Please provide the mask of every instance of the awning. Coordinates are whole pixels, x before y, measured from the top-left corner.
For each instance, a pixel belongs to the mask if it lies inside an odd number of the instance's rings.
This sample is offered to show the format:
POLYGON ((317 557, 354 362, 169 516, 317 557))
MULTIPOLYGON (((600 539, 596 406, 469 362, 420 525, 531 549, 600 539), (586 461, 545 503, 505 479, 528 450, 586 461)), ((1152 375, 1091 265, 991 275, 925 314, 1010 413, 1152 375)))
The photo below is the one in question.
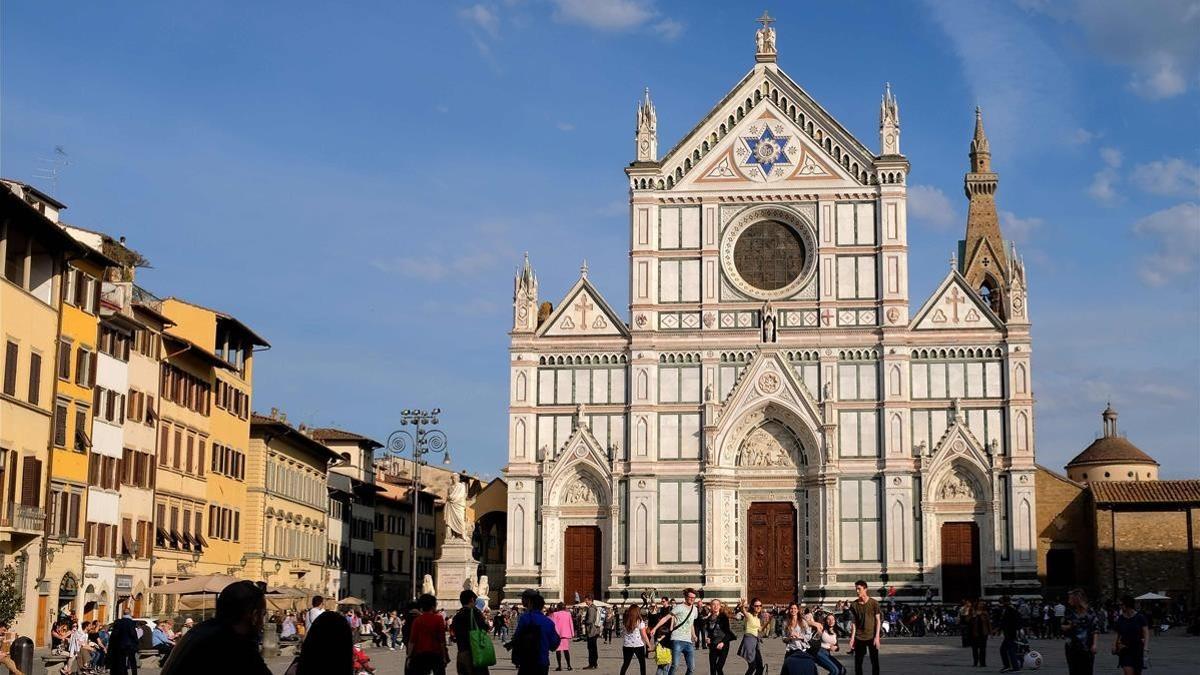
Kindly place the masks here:
POLYGON ((157 537, 165 542, 170 541, 171 537, 167 530, 161 526, 157 526, 156 529, 157 533, 157 537))
POLYGON ((123 553, 131 555, 135 554, 135 547, 131 536, 129 532, 123 530, 122 535, 123 553))
POLYGON ((186 532, 182 532, 179 536, 185 545, 191 547, 194 543, 194 542, 190 534, 186 532))
POLYGON ((169 538, 172 543, 177 545, 183 540, 179 532, 173 529, 169 531, 169 538))
POLYGON ((194 542, 203 548, 207 548, 209 545, 205 538, 200 534, 198 533, 194 535, 194 542))
POLYGON ((330 472, 327 477, 328 488, 349 494, 353 493, 353 485, 350 477, 340 473, 330 472))

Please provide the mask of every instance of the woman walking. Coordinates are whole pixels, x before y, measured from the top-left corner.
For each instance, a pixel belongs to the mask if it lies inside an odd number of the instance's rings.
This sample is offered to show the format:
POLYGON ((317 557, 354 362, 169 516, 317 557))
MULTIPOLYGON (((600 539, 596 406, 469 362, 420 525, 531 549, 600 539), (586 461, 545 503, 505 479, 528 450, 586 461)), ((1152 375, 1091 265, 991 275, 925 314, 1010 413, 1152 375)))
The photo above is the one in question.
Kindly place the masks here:
POLYGON ((636 605, 630 605, 625 612, 622 623, 622 648, 623 660, 620 675, 625 675, 628 668, 633 658, 637 659, 641 675, 646 675, 646 655, 651 643, 647 630, 646 622, 642 618, 640 608, 636 605))
POLYGON ((814 658, 818 665, 825 669, 832 675, 846 675, 846 669, 832 654, 838 651, 838 640, 835 615, 827 612, 823 618, 820 636, 820 646, 814 654, 814 658))
POLYGON ((764 636, 764 631, 769 620, 763 611, 763 606, 759 598, 753 598, 748 607, 744 602, 739 605, 741 614, 744 619, 744 630, 738 653, 749 664, 745 675, 763 675, 765 668, 761 651, 761 641, 764 636))
POLYGON ((1063 613, 1062 632, 1067 639, 1065 650, 1069 675, 1093 675, 1097 633, 1096 625, 1097 621, 1095 614, 1089 608, 1087 598, 1083 590, 1076 588, 1069 593, 1068 606, 1063 613))
POLYGON ((1134 597, 1126 595, 1121 598, 1121 610, 1115 621, 1116 639, 1112 650, 1118 657, 1118 666, 1125 675, 1141 675, 1149 649, 1150 630, 1148 621, 1144 615, 1136 610, 1134 597))
POLYGON ((732 642, 736 637, 730 627, 730 614, 728 608, 719 600, 714 599, 709 603, 710 613, 706 627, 706 637, 709 653, 710 675, 724 675, 724 668, 732 642))
POLYGON ((968 630, 970 637, 973 665, 979 667, 986 667, 987 641, 991 632, 990 615, 986 602, 981 599, 976 602, 970 615, 968 630))
POLYGON ((568 671, 573 670, 570 658, 570 644, 576 634, 574 623, 574 618, 563 603, 559 603, 554 611, 549 616, 560 638, 555 654, 557 667, 556 671, 562 671, 562 662, 565 656, 568 671))
POLYGON ((971 646, 970 627, 970 620, 972 612, 972 604, 970 600, 964 599, 958 609, 957 616, 957 621, 961 636, 961 646, 965 648, 971 646))

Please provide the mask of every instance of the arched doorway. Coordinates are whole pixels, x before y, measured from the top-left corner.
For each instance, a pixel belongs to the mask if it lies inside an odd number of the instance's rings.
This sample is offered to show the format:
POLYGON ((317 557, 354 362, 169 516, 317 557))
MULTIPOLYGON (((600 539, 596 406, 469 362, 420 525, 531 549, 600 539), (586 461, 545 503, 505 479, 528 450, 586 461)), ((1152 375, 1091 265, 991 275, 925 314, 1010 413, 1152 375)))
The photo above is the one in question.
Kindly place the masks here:
POLYGON ((74 605, 78 595, 78 581, 72 574, 68 572, 61 579, 58 590, 56 608, 56 621, 69 615, 73 611, 74 605))
POLYGON ((969 469, 956 465, 944 473, 934 490, 933 496, 941 525, 938 531, 940 540, 940 562, 943 602, 956 603, 966 599, 977 599, 981 596, 982 582, 981 520, 984 510, 984 490, 969 469))

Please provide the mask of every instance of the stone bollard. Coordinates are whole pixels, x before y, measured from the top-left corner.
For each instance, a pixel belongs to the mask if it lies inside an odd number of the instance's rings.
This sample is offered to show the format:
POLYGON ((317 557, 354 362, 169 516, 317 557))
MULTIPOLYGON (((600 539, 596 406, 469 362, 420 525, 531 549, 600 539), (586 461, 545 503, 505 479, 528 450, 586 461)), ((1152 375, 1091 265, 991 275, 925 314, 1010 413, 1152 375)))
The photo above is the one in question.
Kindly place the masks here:
POLYGON ((34 645, 31 639, 27 637, 18 637, 13 643, 10 649, 10 656, 21 672, 28 674, 33 673, 34 653, 34 645))
POLYGON ((262 657, 269 658, 279 655, 280 651, 279 644, 279 633, 275 624, 268 623, 265 628, 263 635, 262 648, 262 657))

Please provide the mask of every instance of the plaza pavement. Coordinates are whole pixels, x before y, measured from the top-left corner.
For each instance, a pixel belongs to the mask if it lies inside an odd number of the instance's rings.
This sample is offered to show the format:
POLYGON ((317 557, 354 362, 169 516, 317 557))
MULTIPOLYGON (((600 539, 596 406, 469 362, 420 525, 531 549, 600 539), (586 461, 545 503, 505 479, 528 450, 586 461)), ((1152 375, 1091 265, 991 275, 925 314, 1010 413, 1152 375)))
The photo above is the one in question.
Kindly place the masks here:
MULTIPOLYGON (((930 637, 921 638, 894 638, 885 640, 881 649, 881 673, 895 673, 903 675, 923 675, 927 673, 946 675, 996 673, 1000 670, 999 639, 989 641, 987 669, 970 666, 970 650, 960 647, 959 637, 930 637)), ((1184 636, 1181 629, 1176 629, 1177 634, 1152 638, 1152 667, 1146 675, 1190 675, 1197 672, 1200 661, 1200 638, 1184 636)), ((1057 640, 1034 640, 1033 648, 1043 654, 1044 664, 1039 673, 1050 675, 1065 675, 1067 671, 1061 642, 1057 640)), ((402 675, 404 652, 367 648, 378 675, 402 675)), ((608 646, 601 641, 598 675, 618 675, 621 664, 620 641, 615 639, 608 646)), ((1116 658, 1108 653, 1114 635, 1100 635, 1095 671, 1099 675, 1116 673, 1116 658)), ((778 675, 783 655, 783 643, 778 640, 769 640, 766 650, 767 675, 778 675)), ((589 671, 579 672, 586 664, 586 645, 580 641, 572 644, 573 674, 588 675, 589 671)), ((515 670, 503 649, 497 644, 498 665, 490 670, 494 674, 513 674, 515 670)), ((727 675, 744 675, 745 662, 731 653, 725 671, 727 675)), ((709 675, 707 652, 697 649, 695 675, 709 675)), ((281 675, 290 662, 289 658, 270 660, 273 673, 281 675)), ((853 675, 853 656, 840 659, 853 675)), ((630 668, 631 675, 639 675, 635 660, 630 668)), ((647 663, 648 675, 654 675, 654 664, 647 663)), ((870 673, 869 661, 865 661, 864 672, 870 673)), ((452 663, 447 675, 454 675, 452 663)), ((456 648, 452 645, 450 649, 453 657, 456 648)), ((678 675, 685 675, 681 668, 678 675)))

